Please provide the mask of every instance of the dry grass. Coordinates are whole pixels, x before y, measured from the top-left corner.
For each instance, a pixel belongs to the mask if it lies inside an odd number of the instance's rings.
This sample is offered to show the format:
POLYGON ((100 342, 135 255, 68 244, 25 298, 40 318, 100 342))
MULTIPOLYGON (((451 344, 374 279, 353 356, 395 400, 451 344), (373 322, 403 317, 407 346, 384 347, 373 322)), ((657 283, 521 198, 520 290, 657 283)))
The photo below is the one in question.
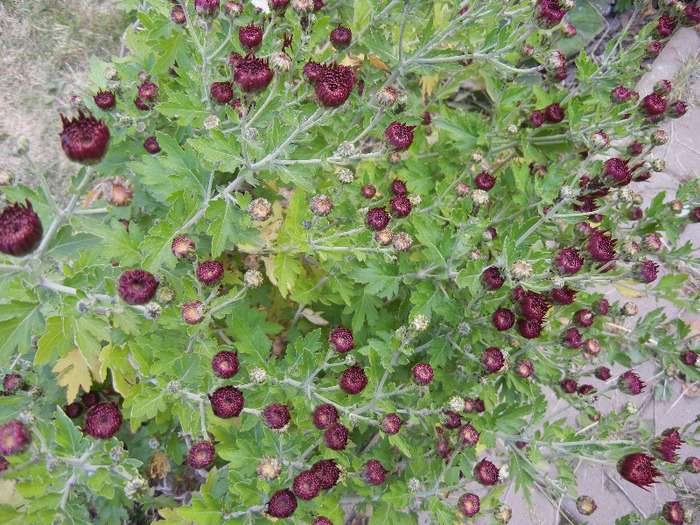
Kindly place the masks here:
POLYGON ((90 55, 106 59, 119 51, 119 39, 128 21, 111 0, 0 0, 0 112, 0 167, 10 168, 19 182, 35 187, 37 178, 35 169, 42 169, 47 177, 53 193, 61 200, 65 197, 69 179, 76 169, 64 158, 58 138, 61 127, 58 111, 68 111, 70 98, 75 94, 85 94, 90 55), (33 167, 23 159, 10 157, 8 151, 19 136, 26 136, 30 142, 29 155, 34 163, 33 167))

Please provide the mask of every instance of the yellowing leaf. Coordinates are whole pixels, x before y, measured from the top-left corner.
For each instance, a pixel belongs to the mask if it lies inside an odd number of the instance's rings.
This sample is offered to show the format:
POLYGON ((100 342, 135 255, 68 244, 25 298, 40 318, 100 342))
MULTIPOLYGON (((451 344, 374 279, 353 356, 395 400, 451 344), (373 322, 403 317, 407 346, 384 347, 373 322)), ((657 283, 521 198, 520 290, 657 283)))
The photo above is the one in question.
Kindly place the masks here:
POLYGON ((613 283, 613 285, 618 291, 622 295, 627 298, 633 299, 638 298, 643 298, 647 296, 647 294, 643 292, 627 286, 629 284, 637 284, 633 281, 620 281, 620 283, 613 283))
POLYGON ((67 402, 71 403, 76 399, 80 386, 86 392, 90 391, 92 384, 92 374, 88 364, 78 348, 74 348, 66 357, 58 360, 51 372, 60 374, 58 381, 59 385, 68 387, 67 394, 67 402))
POLYGON ((16 508, 20 507, 24 501, 23 496, 14 488, 18 480, 6 479, 0 479, 0 504, 5 505, 10 505, 16 508))
MULTIPOLYGON (((352 67, 360 67, 363 63, 365 56, 364 54, 355 55, 349 54, 341 61, 341 65, 352 67)), ((387 72, 391 72, 389 66, 381 60, 378 56, 374 55, 369 55, 370 66, 387 72)))
POLYGON ((420 79, 421 92, 424 99, 425 99, 431 95, 437 83, 438 79, 438 75, 434 75, 430 76, 422 76, 420 79))
POLYGON ((315 312, 309 308, 302 309, 301 315, 312 323, 316 325, 322 326, 326 326, 330 323, 322 317, 323 312, 315 312))
POLYGON ((169 459, 167 455, 161 451, 156 451, 149 463, 147 472, 149 477, 152 479, 163 479, 171 470, 169 459))
POLYGON ((272 256, 267 256, 261 258, 265 265, 265 271, 268 278, 273 286, 278 286, 278 282, 276 277, 274 275, 275 264, 272 256))

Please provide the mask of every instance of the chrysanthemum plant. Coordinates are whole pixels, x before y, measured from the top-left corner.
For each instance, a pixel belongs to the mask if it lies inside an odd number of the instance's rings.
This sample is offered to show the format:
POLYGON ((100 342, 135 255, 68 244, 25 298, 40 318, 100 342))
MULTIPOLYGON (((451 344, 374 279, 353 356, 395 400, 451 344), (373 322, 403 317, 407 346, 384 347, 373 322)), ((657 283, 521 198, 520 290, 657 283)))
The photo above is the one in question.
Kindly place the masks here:
MULTIPOLYGON (((700 459, 676 456, 681 443, 697 444, 698 421, 662 433, 638 422, 633 404, 601 414, 596 406, 614 391, 637 402, 649 396, 667 397, 673 375, 697 382, 697 340, 679 319, 667 319, 661 309, 635 318, 636 305, 605 300, 600 288, 611 283, 629 294, 649 294, 696 312, 698 296, 682 292, 678 261, 697 275, 700 265, 690 245, 677 242, 684 228, 700 229, 700 191, 697 182, 684 184, 670 203, 664 191, 645 203, 637 192, 665 167, 652 148, 669 140, 659 121, 684 115, 683 78, 657 84, 648 96, 634 92, 635 82, 678 27, 699 22, 698 9, 669 1, 637 32, 640 1, 628 23, 596 56, 587 56, 573 23, 574 0, 370 1, 271 0, 269 13, 251 4, 210 0, 120 0, 137 21, 125 32, 126 55, 108 63, 92 60, 91 91, 74 100, 58 140, 76 167, 70 199, 58 203, 43 184, 36 190, 20 185, 2 187, 8 202, 0 216, 0 361, 4 375, 0 437, 3 519, 19 523, 133 523, 164 518, 167 523, 267 523, 272 517, 295 523, 340 524, 354 509, 378 524, 416 523, 420 510, 436 524, 483 517, 506 524, 512 512, 503 502, 509 487, 526 495, 540 487, 551 497, 577 499, 581 514, 595 512, 596 504, 577 483, 572 460, 607 468, 634 492, 700 468, 700 459), (643 361, 655 362, 657 375, 641 377, 634 368, 643 361)), ((691 509, 681 496, 648 519, 672 523, 691 509)))

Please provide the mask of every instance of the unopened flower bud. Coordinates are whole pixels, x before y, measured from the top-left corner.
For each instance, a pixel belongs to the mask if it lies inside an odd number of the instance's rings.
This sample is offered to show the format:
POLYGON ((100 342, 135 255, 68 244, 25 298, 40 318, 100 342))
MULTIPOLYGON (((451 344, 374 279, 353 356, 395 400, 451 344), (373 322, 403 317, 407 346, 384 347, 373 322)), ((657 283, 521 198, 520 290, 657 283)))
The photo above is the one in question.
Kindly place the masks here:
POLYGON ((520 260, 513 263, 510 268, 510 272, 514 279, 520 280, 530 278, 533 274, 533 269, 531 264, 528 261, 520 260))
POLYGON ((160 316, 162 312, 162 307, 158 303, 154 302, 150 302, 144 306, 144 316, 149 320, 153 321, 157 321, 160 316))
POLYGON ((344 184, 351 184, 355 179, 354 173, 350 169, 346 168, 342 168, 337 171, 336 175, 339 181, 344 184))
POLYGON ((478 207, 487 205, 490 201, 490 197, 486 191, 477 189, 472 191, 470 196, 472 201, 474 205, 478 207))
POLYGON ((264 383, 267 378, 267 372, 263 369, 259 367, 253 367, 250 371, 249 376, 251 381, 255 383, 260 384, 264 383))
POLYGON ((248 212, 251 218, 255 221, 259 221, 261 222, 267 220, 272 214, 272 207, 270 203, 267 199, 261 198, 257 198, 250 203, 248 207, 248 212))
POLYGON ((637 315, 638 311, 638 308, 636 304, 632 302, 628 302, 623 305, 623 306, 621 310, 622 315, 629 316, 633 316, 637 315))
POLYGON ((263 279, 262 275, 259 271, 255 270, 248 270, 244 275, 244 284, 251 288, 256 288, 260 287, 263 283, 263 279))
POLYGON ((377 92, 377 99, 380 104, 386 107, 390 107, 397 103, 398 95, 395 89, 391 87, 384 87, 377 92))
POLYGON ((665 170, 666 168, 666 164, 664 159, 658 158, 654 158, 652 161, 651 169, 656 172, 661 172, 665 170))
POLYGON ((429 322, 426 316, 422 314, 416 314, 411 321, 411 327, 414 331, 419 332, 426 331, 429 325, 429 322))

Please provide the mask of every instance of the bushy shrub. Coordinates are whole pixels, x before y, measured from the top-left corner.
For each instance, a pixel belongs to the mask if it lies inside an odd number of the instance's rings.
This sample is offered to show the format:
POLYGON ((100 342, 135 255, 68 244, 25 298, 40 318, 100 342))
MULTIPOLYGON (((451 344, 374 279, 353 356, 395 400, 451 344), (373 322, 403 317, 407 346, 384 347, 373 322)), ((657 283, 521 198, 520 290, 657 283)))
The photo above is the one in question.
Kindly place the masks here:
MULTIPOLYGON (((681 186, 674 201, 643 202, 635 191, 665 167, 651 150, 668 139, 658 121, 686 113, 677 86, 665 81, 644 98, 632 90, 648 58, 658 53, 677 27, 699 21, 693 7, 666 6, 636 33, 631 22, 594 58, 581 49, 586 39, 569 23, 574 0, 439 2, 270 0, 271 15, 250 4, 212 0, 120 0, 139 20, 124 34, 129 53, 108 63, 92 60, 91 90, 63 120, 62 147, 78 165, 69 202, 58 204, 44 186, 35 191, 22 185, 3 187, 9 203, 0 216, 1 360, 5 374, 0 446, 3 486, 17 491, 2 506, 2 516, 21 523, 151 521, 160 516, 173 523, 267 523, 267 517, 319 524, 344 523, 344 508, 372 509, 372 523, 415 522, 419 509, 441 524, 480 514, 506 524, 511 511, 500 503, 508 482, 526 494, 541 482, 556 495, 574 497, 582 514, 595 512, 596 504, 577 483, 570 459, 608 463, 628 481, 644 488, 681 469, 675 452, 682 442, 696 444, 697 422, 656 435, 636 424, 634 406, 602 415, 596 400, 616 388, 626 396, 652 395, 634 365, 652 359, 663 372, 697 381, 696 338, 685 340, 689 327, 658 310, 637 320, 635 303, 609 304, 599 289, 604 283, 652 294, 697 312, 697 299, 678 290, 687 276, 659 269, 681 259, 698 271, 691 244, 678 245, 679 233, 700 221, 700 188, 696 182, 681 186), (585 429, 566 424, 567 409, 579 414, 585 429)), ((684 502, 669 502, 657 515, 677 520, 684 502)), ((688 458, 686 468, 697 472, 697 459, 688 458)))

